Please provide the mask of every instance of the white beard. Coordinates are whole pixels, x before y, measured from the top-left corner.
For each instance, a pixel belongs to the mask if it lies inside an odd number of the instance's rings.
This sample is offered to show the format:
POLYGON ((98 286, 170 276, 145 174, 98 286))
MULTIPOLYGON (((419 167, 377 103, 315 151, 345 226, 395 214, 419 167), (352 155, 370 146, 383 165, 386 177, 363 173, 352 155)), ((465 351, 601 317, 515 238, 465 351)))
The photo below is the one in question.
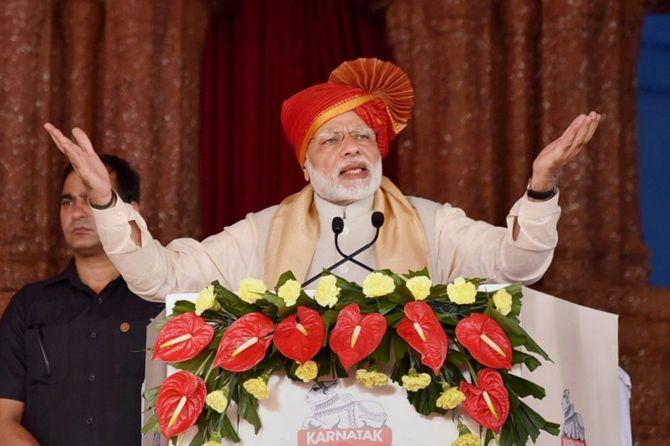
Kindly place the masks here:
POLYGON ((374 164, 370 164, 363 156, 345 160, 338 164, 331 174, 315 169, 308 157, 305 166, 309 176, 311 184, 316 194, 328 201, 337 204, 347 204, 364 199, 375 193, 380 186, 382 177, 382 163, 379 157, 374 164), (341 169, 348 164, 359 162, 364 163, 366 168, 370 174, 367 178, 351 181, 349 185, 342 184, 339 175, 341 169))

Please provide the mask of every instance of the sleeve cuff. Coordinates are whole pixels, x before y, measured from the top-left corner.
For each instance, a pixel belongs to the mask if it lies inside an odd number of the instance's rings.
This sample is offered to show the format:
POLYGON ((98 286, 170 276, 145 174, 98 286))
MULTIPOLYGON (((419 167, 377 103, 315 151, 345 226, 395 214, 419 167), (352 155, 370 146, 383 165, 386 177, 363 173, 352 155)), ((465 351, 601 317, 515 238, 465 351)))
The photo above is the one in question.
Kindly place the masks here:
POLYGON ((117 198, 113 206, 105 209, 97 209, 89 205, 90 208, 93 214, 97 225, 104 226, 114 226, 127 224, 129 220, 129 216, 127 208, 128 204, 123 202, 117 193, 117 198))
POLYGON ((515 204, 511 210, 509 215, 518 216, 522 215, 526 218, 537 219, 542 219, 560 212, 560 208, 558 203, 560 191, 553 197, 544 201, 531 201, 525 193, 515 204))

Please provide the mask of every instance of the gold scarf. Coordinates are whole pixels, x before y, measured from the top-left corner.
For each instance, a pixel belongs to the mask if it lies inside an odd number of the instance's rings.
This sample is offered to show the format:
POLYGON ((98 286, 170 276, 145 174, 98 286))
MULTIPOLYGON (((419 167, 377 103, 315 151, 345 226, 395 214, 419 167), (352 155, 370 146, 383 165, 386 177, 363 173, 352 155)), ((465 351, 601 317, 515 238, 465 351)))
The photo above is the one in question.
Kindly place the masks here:
MULTIPOLYGON (((314 192, 311 185, 307 185, 301 191, 286 198, 279 206, 272 222, 265 249, 264 266, 264 282, 269 287, 274 287, 280 275, 286 271, 292 271, 299 282, 304 281, 309 270, 319 237, 319 218, 313 198, 314 192)), ((397 187, 388 178, 383 177, 380 188, 376 191, 374 201, 374 210, 384 212, 385 221, 375 245, 378 269, 390 269, 398 273, 404 273, 410 270, 417 270, 430 266, 428 244, 424 228, 416 211, 397 187)))

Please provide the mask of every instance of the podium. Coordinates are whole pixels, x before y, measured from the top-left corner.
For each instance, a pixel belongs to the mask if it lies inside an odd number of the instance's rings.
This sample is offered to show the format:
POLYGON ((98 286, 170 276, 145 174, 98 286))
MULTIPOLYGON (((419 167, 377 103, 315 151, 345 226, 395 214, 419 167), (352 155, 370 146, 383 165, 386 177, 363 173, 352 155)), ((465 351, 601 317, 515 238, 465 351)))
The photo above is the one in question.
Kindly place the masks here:
MULTIPOLYGON (((547 395, 542 401, 527 397, 526 402, 546 419, 561 424, 561 433, 558 438, 542 432, 535 444, 543 446, 621 445, 620 428, 621 423, 618 370, 618 316, 571 303, 543 293, 524 287, 521 320, 524 328, 549 354, 553 362, 545 362, 533 372, 516 365, 512 372, 529 379, 544 387, 547 395)), ((264 426, 256 436, 251 425, 241 420, 238 427, 242 445, 275 446, 366 446, 370 445, 427 446, 452 443, 458 436, 454 417, 462 416, 463 421, 476 433, 476 424, 463 413, 456 410, 455 414, 424 416, 417 414, 407 400, 405 390, 394 383, 370 391, 352 378, 300 384, 276 373, 269 381, 270 397, 260 402, 259 414, 264 426)), ((196 294, 173 294, 166 297, 166 314, 170 313, 177 300, 195 300, 196 294)), ((157 363, 150 364, 148 359, 147 380, 161 378, 157 363)), ((182 445, 188 445, 195 433, 195 426, 184 435, 182 445)), ((146 436, 142 445, 155 445, 157 439, 146 436)), ((161 384, 146 382, 146 389, 161 384)), ((152 340, 156 334, 149 333, 147 339, 152 340)), ((486 285, 490 290, 501 286, 486 285)), ((223 445, 235 444, 224 439, 223 445)), ((175 371, 168 367, 167 374, 175 371)))

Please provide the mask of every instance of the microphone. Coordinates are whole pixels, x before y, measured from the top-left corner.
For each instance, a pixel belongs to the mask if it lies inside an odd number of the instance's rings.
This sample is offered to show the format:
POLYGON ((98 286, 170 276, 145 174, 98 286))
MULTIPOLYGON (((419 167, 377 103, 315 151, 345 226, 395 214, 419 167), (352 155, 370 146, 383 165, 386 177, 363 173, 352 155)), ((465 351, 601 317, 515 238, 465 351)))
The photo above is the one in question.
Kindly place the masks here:
POLYGON ((374 211, 371 217, 371 222, 373 226, 374 227, 378 229, 384 224, 384 215, 383 213, 379 211, 374 211))
POLYGON ((335 245, 338 253, 344 257, 337 262, 303 283, 301 287, 303 288, 311 283, 323 275, 327 271, 333 270, 345 262, 350 261, 371 272, 375 271, 368 266, 356 260, 354 257, 371 247, 375 243, 378 238, 381 226, 384 224, 384 214, 376 210, 371 216, 371 222, 376 231, 372 241, 363 246, 349 255, 344 254, 339 247, 338 238, 344 227, 343 219, 339 217, 334 217, 331 223, 331 227, 335 235, 335 245))
POLYGON ((344 222, 342 218, 338 217, 334 217, 331 224, 332 230, 336 235, 338 235, 343 232, 344 226, 344 222))

